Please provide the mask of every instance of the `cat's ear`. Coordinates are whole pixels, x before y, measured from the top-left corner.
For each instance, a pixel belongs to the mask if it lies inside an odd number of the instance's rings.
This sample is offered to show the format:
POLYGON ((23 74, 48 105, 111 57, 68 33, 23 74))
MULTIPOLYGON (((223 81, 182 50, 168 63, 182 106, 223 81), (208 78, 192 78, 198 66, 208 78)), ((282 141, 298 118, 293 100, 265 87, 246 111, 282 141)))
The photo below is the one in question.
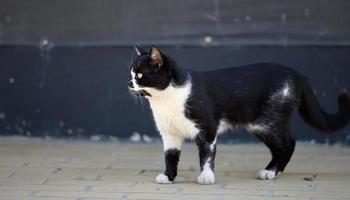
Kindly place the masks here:
POLYGON ((164 61, 163 55, 162 54, 158 48, 154 46, 151 46, 150 51, 149 53, 152 60, 153 61, 159 65, 160 68, 163 65, 164 61))
POLYGON ((144 54, 148 54, 147 53, 143 48, 136 44, 135 43, 134 48, 138 56, 140 56, 144 54))

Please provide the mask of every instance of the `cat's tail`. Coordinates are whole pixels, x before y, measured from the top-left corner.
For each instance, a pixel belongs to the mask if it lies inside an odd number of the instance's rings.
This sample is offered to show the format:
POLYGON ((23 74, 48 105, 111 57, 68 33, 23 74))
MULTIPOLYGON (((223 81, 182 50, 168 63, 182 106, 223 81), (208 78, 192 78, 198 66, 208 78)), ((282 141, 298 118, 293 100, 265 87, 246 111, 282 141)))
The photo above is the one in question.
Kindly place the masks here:
POLYGON ((321 107, 314 93, 306 80, 303 80, 302 87, 301 102, 300 100, 299 112, 304 120, 313 127, 323 132, 333 132, 345 127, 349 123, 350 119, 350 95, 345 92, 341 93, 338 97, 338 109, 337 113, 333 114, 326 113, 321 107))

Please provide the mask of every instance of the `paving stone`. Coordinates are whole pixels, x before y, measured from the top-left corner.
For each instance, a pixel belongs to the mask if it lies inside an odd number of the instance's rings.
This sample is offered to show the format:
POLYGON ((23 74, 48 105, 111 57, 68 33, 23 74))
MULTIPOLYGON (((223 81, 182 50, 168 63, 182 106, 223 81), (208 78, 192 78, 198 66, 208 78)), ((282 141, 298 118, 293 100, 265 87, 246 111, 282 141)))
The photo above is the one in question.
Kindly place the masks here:
POLYGON ((256 172, 267 164, 270 159, 269 150, 261 144, 218 145, 215 174, 217 182, 213 185, 205 186, 195 183, 199 174, 198 153, 194 144, 185 144, 181 156, 178 174, 174 184, 160 185, 155 183, 155 178, 164 168, 162 148, 161 144, 139 144, 131 143, 74 141, 0 137, 0 200, 95 200, 138 199, 199 199, 203 200, 208 199, 223 200, 227 199, 292 200, 331 200, 350 199, 350 147, 338 145, 331 146, 319 145, 297 144, 296 151, 285 172, 279 175, 275 180, 265 181, 257 180, 255 176, 256 172))

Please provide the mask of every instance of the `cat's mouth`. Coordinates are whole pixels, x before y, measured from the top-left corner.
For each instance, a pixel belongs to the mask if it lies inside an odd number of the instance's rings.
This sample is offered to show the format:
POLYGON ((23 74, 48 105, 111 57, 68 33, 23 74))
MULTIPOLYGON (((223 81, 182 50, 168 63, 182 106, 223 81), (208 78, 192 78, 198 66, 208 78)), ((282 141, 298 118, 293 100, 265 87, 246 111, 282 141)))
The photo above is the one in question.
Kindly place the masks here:
POLYGON ((147 96, 151 97, 151 93, 150 95, 147 91, 143 90, 137 90, 139 91, 133 90, 129 90, 134 94, 132 95, 139 96, 147 96))

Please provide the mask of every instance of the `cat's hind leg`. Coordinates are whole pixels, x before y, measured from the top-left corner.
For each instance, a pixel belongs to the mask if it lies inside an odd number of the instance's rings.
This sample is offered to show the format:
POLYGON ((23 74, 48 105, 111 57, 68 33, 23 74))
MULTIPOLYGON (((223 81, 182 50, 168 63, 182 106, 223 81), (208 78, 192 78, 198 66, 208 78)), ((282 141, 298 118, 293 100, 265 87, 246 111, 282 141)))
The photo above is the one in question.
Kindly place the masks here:
POLYGON ((268 165, 257 173, 257 178, 263 180, 268 180, 273 179, 277 176, 279 172, 283 172, 291 157, 294 151, 295 145, 295 140, 290 133, 289 128, 280 127, 278 128, 276 127, 271 129, 267 132, 260 132, 258 131, 254 133, 259 139, 263 141, 270 151, 272 156, 272 159, 268 165))
POLYGON ((292 135, 290 129, 290 121, 293 111, 297 108, 298 102, 298 98, 296 98, 297 92, 297 88, 293 82, 289 82, 287 81, 281 90, 279 90, 271 95, 271 99, 265 104, 262 110, 262 115, 253 123, 248 125, 247 129, 256 135, 260 140, 264 142, 271 152, 272 158, 268 165, 257 173, 257 178, 264 180, 268 180, 273 179, 277 176, 279 172, 283 172, 291 157, 294 151, 295 145, 295 140, 292 135))

